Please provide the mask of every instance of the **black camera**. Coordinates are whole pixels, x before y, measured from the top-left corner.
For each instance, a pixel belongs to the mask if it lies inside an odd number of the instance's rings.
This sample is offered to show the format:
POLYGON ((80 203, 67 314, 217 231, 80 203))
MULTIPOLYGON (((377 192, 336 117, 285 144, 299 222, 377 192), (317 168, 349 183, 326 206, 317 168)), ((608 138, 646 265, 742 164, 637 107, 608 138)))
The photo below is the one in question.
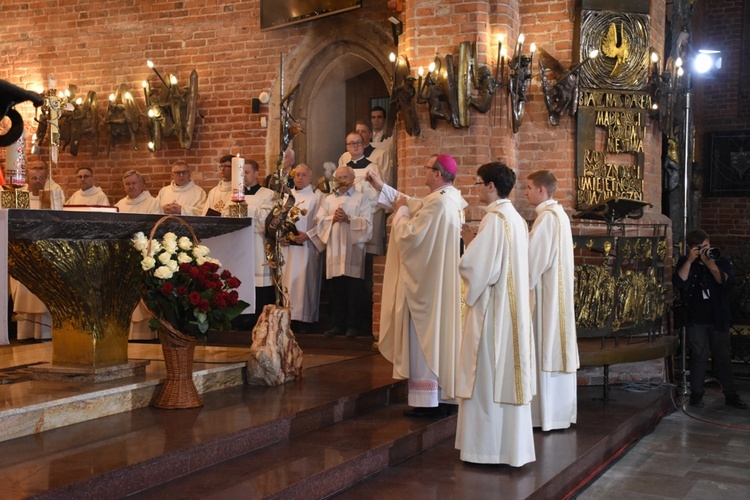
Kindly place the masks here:
POLYGON ((715 247, 705 247, 700 249, 700 253, 704 256, 710 259, 715 261, 719 259, 721 255, 721 253, 719 249, 715 247))

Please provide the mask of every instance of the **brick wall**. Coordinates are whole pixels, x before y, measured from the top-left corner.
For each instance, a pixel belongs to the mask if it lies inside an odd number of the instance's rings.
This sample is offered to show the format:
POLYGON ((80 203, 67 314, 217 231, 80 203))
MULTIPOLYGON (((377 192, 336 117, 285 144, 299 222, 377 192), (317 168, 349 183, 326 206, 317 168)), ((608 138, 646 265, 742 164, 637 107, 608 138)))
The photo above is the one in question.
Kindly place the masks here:
MULTIPOLYGON (((746 40, 750 33, 747 21, 750 17, 750 4, 742 0, 717 0, 710 2, 700 2, 694 14, 695 28, 695 47, 722 50, 722 69, 712 77, 695 79, 695 92, 696 160, 706 168, 711 167, 708 152, 704 150, 706 133, 718 131, 750 131, 750 94, 747 80, 741 76, 750 74, 750 43, 746 40)), ((712 243, 722 248, 727 256, 735 253, 743 242, 750 240, 750 197, 704 197, 700 200, 699 225, 710 234, 712 243)))

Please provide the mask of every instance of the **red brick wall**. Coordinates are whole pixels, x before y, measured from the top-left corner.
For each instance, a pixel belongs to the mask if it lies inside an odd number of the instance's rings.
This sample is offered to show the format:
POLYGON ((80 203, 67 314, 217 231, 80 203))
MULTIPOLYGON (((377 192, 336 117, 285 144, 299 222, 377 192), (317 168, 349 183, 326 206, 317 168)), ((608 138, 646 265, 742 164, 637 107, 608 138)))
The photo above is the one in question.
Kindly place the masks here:
MULTIPOLYGON (((750 131, 750 112, 741 112, 740 100, 744 97, 745 103, 744 110, 750 109, 747 104, 750 97, 748 90, 748 81, 742 79, 741 70, 750 75, 750 50, 745 49, 744 56, 742 51, 743 37, 750 37, 750 27, 743 24, 748 18, 743 9, 750 9, 748 2, 741 0, 717 0, 710 2, 700 2, 694 16, 696 24, 695 37, 695 47, 722 50, 722 68, 713 78, 695 79, 696 160, 707 168, 710 164, 708 152, 704 151, 706 133, 718 131, 750 131)), ((700 204, 699 225, 711 235, 712 244, 719 246, 730 256, 741 244, 750 239, 750 197, 715 197, 709 198, 704 196, 700 204)))

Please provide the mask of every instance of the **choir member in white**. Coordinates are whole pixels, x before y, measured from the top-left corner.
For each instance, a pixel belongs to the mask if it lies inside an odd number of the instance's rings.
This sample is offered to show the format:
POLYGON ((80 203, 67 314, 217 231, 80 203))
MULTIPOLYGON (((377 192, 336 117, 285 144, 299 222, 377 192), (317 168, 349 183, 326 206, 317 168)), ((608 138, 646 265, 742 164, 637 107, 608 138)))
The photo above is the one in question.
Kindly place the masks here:
POLYGON ((354 337, 358 335, 362 317, 364 286, 365 243, 370 239, 372 231, 372 219, 370 206, 366 198, 354 188, 355 175, 354 170, 347 165, 338 168, 334 174, 334 181, 337 186, 336 191, 325 198, 316 216, 316 233, 312 239, 319 251, 326 250, 326 278, 331 282, 334 327, 325 334, 332 336, 346 333, 347 337, 354 337))
POLYGON ((77 171, 77 178, 80 189, 73 194, 66 202, 65 205, 103 206, 109 206, 110 202, 107 196, 100 187, 94 186, 95 180, 92 168, 88 167, 80 167, 77 171))
MULTIPOLYGON (((39 190, 38 200, 39 206, 30 208, 38 208, 58 210, 62 210, 65 200, 65 194, 61 186, 52 180, 49 174, 49 170, 45 161, 35 161, 29 169, 29 175, 32 170, 38 170, 42 169, 46 171, 47 178, 43 188, 39 190)), ((29 185, 27 184, 21 188, 25 191, 29 191, 29 185)))
POLYGON ((184 215, 202 215, 207 196, 203 189, 195 184, 191 179, 191 172, 188 164, 184 161, 176 161, 172 167, 172 173, 173 179, 170 185, 163 187, 158 194, 157 198, 165 214, 184 215))
POLYGON ((408 198, 386 184, 374 174, 370 174, 369 179, 374 188, 381 190, 379 204, 397 209, 392 222, 384 276, 380 323, 379 351, 393 364, 393 378, 408 379, 408 404, 416 408, 406 413, 411 416, 432 416, 449 411, 449 407, 439 403, 455 403, 455 378, 460 337, 460 279, 458 271, 460 236, 464 208, 467 204, 453 184, 457 171, 457 164, 450 155, 440 154, 431 157, 424 169, 425 181, 431 192, 424 199, 408 198))
MULTIPOLYGON (((13 278, 9 278, 9 285, 10 293, 13 300, 13 310, 16 316, 17 326, 17 340, 31 339, 51 339, 51 317, 49 311, 43 302, 38 298, 24 285, 13 278)), ((47 170, 46 166, 38 165, 29 169, 27 179, 28 183, 26 187, 29 193, 29 204, 31 209, 41 209, 40 194, 46 184, 47 170)))
POLYGON ((299 220, 295 223, 298 233, 293 244, 283 247, 282 251, 286 262, 282 277, 283 286, 288 290, 291 309, 291 320, 300 322, 298 332, 307 333, 310 324, 317 322, 319 318, 320 290, 322 274, 322 256, 310 239, 316 235, 315 217, 325 198, 324 194, 312 189, 312 170, 305 164, 299 164, 293 170, 295 187, 291 192, 295 200, 295 206, 306 211, 305 215, 299 214, 299 220))
POLYGON ((572 235, 569 218, 560 204, 553 199, 558 184, 554 174, 546 169, 531 173, 527 178, 525 195, 538 214, 531 231, 529 246, 529 283, 534 298, 533 313, 536 350, 536 365, 538 392, 531 404, 533 425, 545 431, 567 428, 577 420, 577 380, 576 371, 579 366, 574 307, 574 260, 572 235))
POLYGON ((224 216, 229 216, 229 208, 232 203, 231 199, 232 195, 231 173, 232 171, 232 155, 221 156, 219 169, 221 178, 217 186, 211 189, 208 194, 203 213, 203 215, 208 215, 208 211, 212 210, 224 216))
POLYGON ((123 177, 123 185, 126 195, 114 205, 118 208, 119 212, 126 213, 163 214, 163 211, 157 199, 152 196, 148 190, 145 190, 145 183, 141 174, 135 170, 128 170, 123 177))
POLYGON ((533 372, 533 344, 528 285, 528 233, 527 224, 507 199, 515 183, 515 174, 504 164, 496 162, 483 165, 478 169, 477 185, 480 201, 487 203, 486 211, 475 237, 468 227, 463 228, 462 235, 467 246, 458 268, 465 287, 464 299, 468 309, 465 316, 456 381, 456 395, 460 398, 456 439, 456 445, 462 461, 484 464, 506 464, 518 467, 535 460, 535 456, 530 402, 535 391, 533 372))

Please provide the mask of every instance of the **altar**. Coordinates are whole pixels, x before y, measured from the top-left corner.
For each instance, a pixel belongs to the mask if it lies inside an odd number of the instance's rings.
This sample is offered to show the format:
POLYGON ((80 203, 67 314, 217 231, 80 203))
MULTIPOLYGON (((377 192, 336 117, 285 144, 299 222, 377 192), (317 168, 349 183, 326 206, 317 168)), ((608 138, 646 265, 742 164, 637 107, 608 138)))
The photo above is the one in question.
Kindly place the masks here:
MULTIPOLYGON (((55 330, 72 329, 68 323, 75 323, 79 332, 68 336, 66 341, 87 335, 101 337, 103 331, 111 328, 110 324, 101 324, 102 307, 112 314, 111 305, 119 302, 126 305, 128 317, 138 299, 133 282, 141 268, 132 264, 131 238, 138 231, 148 234, 162 216, 145 214, 69 212, 46 210, 11 210, 0 210, 0 296, 4 297, 0 304, 0 344, 8 344, 8 273, 22 282, 57 314, 53 314, 53 346, 56 340, 55 330), (100 310, 92 307, 96 303, 100 310)), ((246 312, 253 312, 255 303, 253 239, 252 219, 185 216, 184 220, 191 226, 202 243, 211 249, 211 255, 221 261, 222 267, 230 270, 244 284, 238 290, 241 299, 251 304, 246 312)), ((111 351, 104 360, 77 360, 56 356, 59 362, 70 364, 111 364, 111 358, 127 359, 127 342, 117 341, 117 347, 107 345, 105 340, 99 339, 105 351, 111 351)), ((189 237, 187 228, 175 221, 166 221, 155 236, 159 238, 167 231, 189 237)))

